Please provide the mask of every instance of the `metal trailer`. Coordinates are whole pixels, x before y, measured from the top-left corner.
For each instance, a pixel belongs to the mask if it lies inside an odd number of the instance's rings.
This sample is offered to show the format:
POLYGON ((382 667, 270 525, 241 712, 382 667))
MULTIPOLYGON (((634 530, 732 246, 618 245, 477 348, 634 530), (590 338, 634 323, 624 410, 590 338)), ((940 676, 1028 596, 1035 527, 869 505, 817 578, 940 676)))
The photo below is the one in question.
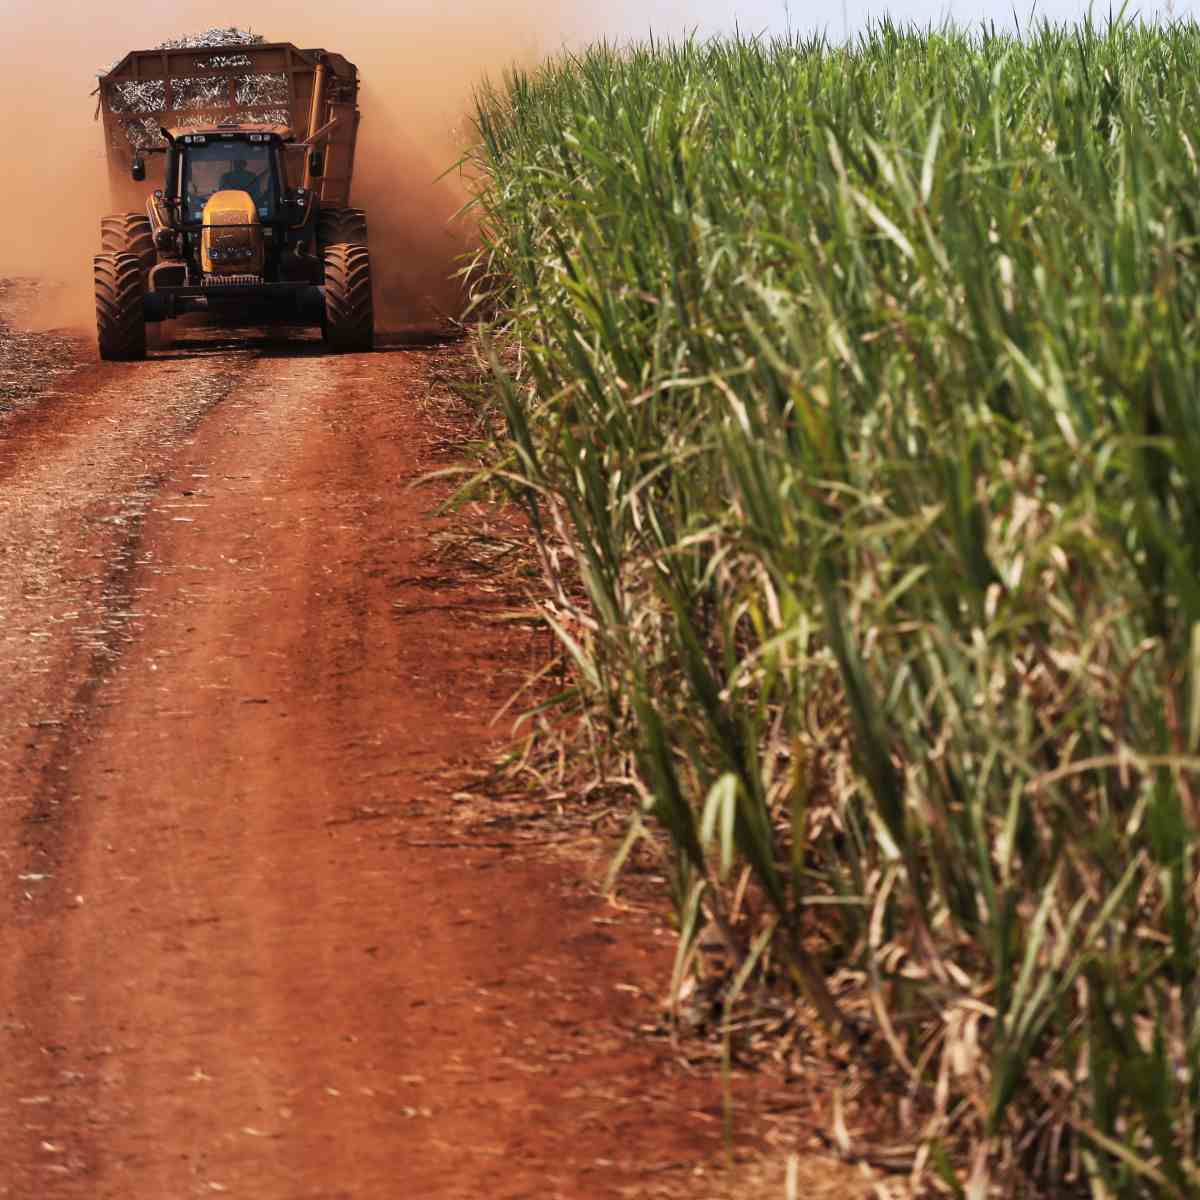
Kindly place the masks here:
POLYGON ((102 117, 114 209, 142 206, 151 188, 136 188, 129 175, 134 157, 164 145, 161 130, 210 127, 224 122, 286 126, 295 133, 297 149, 309 145, 319 146, 323 155, 319 184, 308 170, 307 160, 295 164, 292 186, 316 187, 320 201, 328 207, 349 207, 358 121, 358 69, 341 55, 319 49, 301 50, 289 43, 265 43, 207 48, 132 51, 98 80, 98 116, 102 117))

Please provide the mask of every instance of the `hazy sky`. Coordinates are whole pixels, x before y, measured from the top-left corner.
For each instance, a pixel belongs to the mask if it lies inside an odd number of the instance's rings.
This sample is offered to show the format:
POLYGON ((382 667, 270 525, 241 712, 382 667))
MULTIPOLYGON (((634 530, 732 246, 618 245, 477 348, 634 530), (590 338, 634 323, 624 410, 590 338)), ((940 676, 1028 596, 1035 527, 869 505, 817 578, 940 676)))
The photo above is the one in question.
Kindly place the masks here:
MULTIPOLYGON (((938 25, 948 17, 960 26, 977 26, 982 20, 1011 28, 1013 24, 1013 5, 1002 0, 846 0, 787 0, 745 0, 646 0, 642 4, 626 0, 609 8, 607 31, 617 34, 643 34, 652 23, 656 32, 675 33, 689 27, 708 33, 731 29, 735 22, 746 32, 783 32, 789 24, 797 32, 825 31, 831 39, 838 41, 862 28, 869 18, 887 13, 898 21, 938 25)), ((1200 13, 1200 0, 1177 0, 1173 3, 1145 0, 1139 5, 1130 3, 1126 15, 1139 15, 1148 20, 1158 17, 1194 17, 1200 13)), ((1033 12, 1054 22, 1076 21, 1089 11, 1088 0, 1040 0, 1033 12)), ((604 21, 593 12, 581 11, 566 24, 579 24, 589 32, 604 21)), ((1016 9, 1024 25, 1031 11, 1031 0, 1018 0, 1016 9)), ((1107 19, 1107 2, 1091 5, 1095 20, 1107 19)), ((570 12, 570 5, 563 5, 564 15, 570 12)))

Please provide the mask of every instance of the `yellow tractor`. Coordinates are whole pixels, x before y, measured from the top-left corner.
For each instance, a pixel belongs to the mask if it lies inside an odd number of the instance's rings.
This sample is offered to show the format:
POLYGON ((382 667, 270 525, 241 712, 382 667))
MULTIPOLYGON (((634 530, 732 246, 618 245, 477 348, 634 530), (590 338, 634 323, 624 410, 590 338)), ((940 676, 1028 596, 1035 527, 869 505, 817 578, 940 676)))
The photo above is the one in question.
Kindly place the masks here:
POLYGON ((282 43, 131 52, 99 81, 113 195, 121 207, 142 206, 101 220, 101 252, 94 260, 98 342, 103 359, 137 359, 146 354, 147 327, 193 311, 233 324, 281 321, 319 325, 331 351, 370 350, 373 340, 372 288, 365 213, 348 205, 359 114, 357 69, 341 56, 282 43), (162 156, 160 186, 147 183, 147 157, 162 156))

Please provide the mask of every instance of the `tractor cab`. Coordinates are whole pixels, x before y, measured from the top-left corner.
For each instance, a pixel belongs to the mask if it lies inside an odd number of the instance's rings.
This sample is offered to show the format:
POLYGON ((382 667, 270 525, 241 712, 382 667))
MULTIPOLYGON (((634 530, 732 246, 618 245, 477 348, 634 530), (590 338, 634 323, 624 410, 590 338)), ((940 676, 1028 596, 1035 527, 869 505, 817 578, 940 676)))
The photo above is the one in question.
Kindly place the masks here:
POLYGON ((184 135, 181 146, 177 141, 178 172, 177 177, 182 224, 195 224, 203 220, 205 206, 214 195, 223 191, 239 191, 247 194, 260 221, 266 224, 277 219, 287 181, 281 178, 282 166, 278 143, 261 134, 246 135, 245 140, 224 135, 214 138, 209 134, 184 135))
MULTIPOLYGON (((290 185, 288 149, 298 150, 288 127, 259 125, 217 126, 206 128, 163 130, 165 158, 164 183, 148 207, 156 245, 162 254, 153 282, 156 286, 229 282, 235 279, 242 286, 283 281, 320 282, 320 262, 313 255, 319 206, 314 191, 290 185)), ((319 173, 321 165, 310 158, 307 170, 319 173)), ((145 172, 140 160, 134 162, 134 175, 145 172)), ((299 163, 292 164, 293 173, 299 174, 299 163)))
POLYGON ((206 205, 218 192, 239 191, 249 196, 258 221, 265 225, 295 223, 296 189, 290 186, 287 151, 294 145, 291 131, 283 126, 240 126, 197 130, 163 130, 166 139, 165 200, 175 211, 177 227, 199 226, 203 221, 206 205))

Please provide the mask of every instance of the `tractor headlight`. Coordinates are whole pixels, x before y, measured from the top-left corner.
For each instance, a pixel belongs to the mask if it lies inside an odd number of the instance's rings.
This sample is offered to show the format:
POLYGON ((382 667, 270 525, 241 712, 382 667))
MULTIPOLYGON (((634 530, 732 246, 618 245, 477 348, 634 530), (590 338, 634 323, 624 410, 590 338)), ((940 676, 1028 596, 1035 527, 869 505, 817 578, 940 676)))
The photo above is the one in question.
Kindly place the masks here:
POLYGON ((243 261, 253 258, 256 252, 253 247, 238 247, 234 248, 214 248, 210 250, 210 257, 213 262, 224 262, 243 261))

